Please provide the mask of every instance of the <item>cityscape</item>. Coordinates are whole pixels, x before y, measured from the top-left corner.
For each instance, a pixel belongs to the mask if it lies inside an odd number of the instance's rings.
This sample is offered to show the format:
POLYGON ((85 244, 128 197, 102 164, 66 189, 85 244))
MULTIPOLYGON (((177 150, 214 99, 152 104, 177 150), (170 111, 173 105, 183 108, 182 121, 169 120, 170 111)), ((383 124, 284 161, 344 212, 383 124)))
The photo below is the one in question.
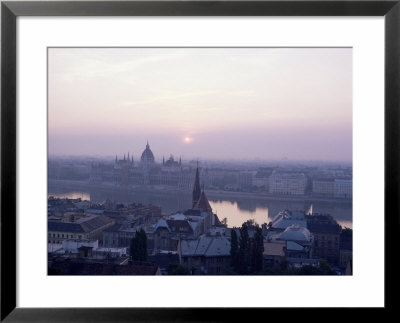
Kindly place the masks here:
POLYGON ((352 210, 351 49, 189 48, 90 48, 54 48, 49 50, 49 133, 48 178, 48 275, 352 275, 352 210), (287 96, 282 84, 293 87, 293 97, 287 96))

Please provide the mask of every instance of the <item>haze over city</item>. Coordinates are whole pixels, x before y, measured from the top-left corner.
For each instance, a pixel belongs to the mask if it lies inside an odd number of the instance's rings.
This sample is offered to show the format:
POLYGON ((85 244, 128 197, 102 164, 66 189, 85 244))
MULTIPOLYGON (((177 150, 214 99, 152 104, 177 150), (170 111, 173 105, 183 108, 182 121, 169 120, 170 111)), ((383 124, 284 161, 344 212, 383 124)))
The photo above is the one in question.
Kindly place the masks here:
POLYGON ((50 48, 48 54, 49 97, 48 112, 49 155, 122 155, 128 152, 138 159, 148 139, 157 159, 172 154, 187 159, 193 158, 212 159, 255 159, 328 160, 352 162, 352 48, 50 48))

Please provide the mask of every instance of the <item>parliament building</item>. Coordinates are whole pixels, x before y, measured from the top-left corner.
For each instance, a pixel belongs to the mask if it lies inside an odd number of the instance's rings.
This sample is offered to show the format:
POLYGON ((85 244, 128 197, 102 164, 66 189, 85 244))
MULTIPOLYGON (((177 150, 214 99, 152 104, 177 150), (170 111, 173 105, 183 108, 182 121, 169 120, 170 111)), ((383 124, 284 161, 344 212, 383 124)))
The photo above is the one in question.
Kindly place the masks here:
POLYGON ((148 141, 142 153, 139 161, 135 161, 133 157, 129 153, 121 158, 115 157, 114 163, 99 163, 91 165, 90 180, 93 184, 107 182, 111 182, 120 186, 143 185, 157 185, 170 186, 182 188, 191 188, 195 176, 193 167, 189 165, 183 166, 180 157, 178 162, 172 155, 166 160, 163 156, 162 163, 157 163, 148 141))

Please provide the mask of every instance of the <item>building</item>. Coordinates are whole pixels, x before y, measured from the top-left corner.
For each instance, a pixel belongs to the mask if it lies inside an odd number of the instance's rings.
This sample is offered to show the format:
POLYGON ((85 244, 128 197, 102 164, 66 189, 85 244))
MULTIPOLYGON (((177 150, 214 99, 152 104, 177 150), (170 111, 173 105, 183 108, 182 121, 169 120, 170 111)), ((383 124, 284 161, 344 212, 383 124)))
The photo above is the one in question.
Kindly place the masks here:
POLYGON ((314 236, 314 257, 322 258, 326 260, 330 263, 335 265, 339 263, 340 248, 339 244, 342 227, 334 220, 332 216, 328 215, 312 214, 314 215, 307 216, 307 227, 314 236))
POLYGON ((257 172, 254 176, 252 182, 253 185, 257 187, 262 188, 268 192, 269 190, 269 178, 271 175, 273 171, 273 168, 267 167, 260 167, 257 172))
POLYGON ((59 244, 68 239, 86 239, 99 240, 101 244, 103 237, 103 231, 116 223, 111 219, 103 215, 92 215, 90 216, 83 217, 73 222, 48 221, 48 243, 59 244))
POLYGON ((142 167, 146 167, 153 166, 155 162, 155 160, 153 152, 151 151, 149 143, 147 142, 145 150, 142 152, 141 159, 141 165, 142 167))
POLYGON ((131 239, 135 237, 138 228, 134 226, 130 226, 130 225, 126 223, 124 224, 116 224, 108 228, 103 231, 103 246, 109 248, 122 248, 130 246, 131 239))
POLYGON ((194 238, 196 234, 194 229, 188 219, 182 214, 178 214, 174 217, 164 218, 159 220, 154 228, 152 236, 153 240, 153 253, 157 253, 161 251, 177 251, 179 240, 182 239, 194 238))
POLYGON ((307 181, 306 176, 302 173, 294 173, 274 172, 269 178, 269 193, 279 195, 304 195, 306 187, 307 181))
POLYGON ((303 227, 298 224, 293 224, 285 229, 285 230, 276 237, 275 241, 283 241, 285 244, 284 250, 286 259, 293 258, 298 258, 309 259, 313 257, 313 249, 314 237, 307 228, 303 227))
POLYGON ((48 249, 48 254, 66 258, 80 258, 103 259, 108 259, 123 258, 127 256, 127 248, 109 248, 99 247, 98 240, 80 239, 69 239, 62 241, 62 244, 49 244, 48 249))
POLYGON ((205 234, 196 239, 185 239, 180 241, 178 251, 181 265, 186 266, 193 275, 200 275, 204 274, 211 275, 216 275, 221 273, 223 269, 229 267, 230 263, 230 241, 225 237, 219 234, 213 236, 210 234, 205 234))
POLYGON ((335 179, 334 182, 334 197, 337 198, 344 198, 351 199, 352 197, 352 180, 350 179, 335 179))
POLYGON ((271 222, 271 228, 270 226, 271 231, 283 231, 293 224, 296 224, 302 227, 307 227, 307 223, 304 212, 296 211, 292 211, 285 209, 286 210, 281 210, 273 219, 271 222))
POLYGON ((237 179, 238 187, 241 189, 248 189, 252 187, 253 183, 253 176, 254 176, 253 172, 245 171, 241 171, 243 172, 239 172, 237 179))
POLYGON ((277 242, 264 242, 264 248, 263 255, 264 267, 276 267, 280 265, 285 259, 285 242, 281 241, 277 242))
POLYGON ((313 185, 312 189, 313 195, 319 196, 323 196, 332 197, 334 194, 334 179, 328 178, 325 179, 321 178, 319 179, 314 179, 313 181, 313 185))
MULTIPOLYGON (((342 269, 349 268, 349 262, 351 266, 352 264, 352 251, 353 247, 352 230, 353 229, 345 228, 341 230, 340 239, 340 247, 339 264, 342 269)), ((344 271, 347 272, 349 271, 344 271)))
POLYGON ((158 220, 153 229, 149 234, 149 250, 152 255, 164 251, 177 251, 179 241, 183 239, 197 239, 200 235, 205 233, 213 226, 220 223, 217 216, 212 211, 212 209, 203 189, 201 190, 200 185, 199 168, 197 167, 192 193, 192 208, 183 212, 184 213, 178 212, 169 216, 165 216, 158 220))
POLYGON ((124 155, 123 159, 119 159, 117 155, 113 164, 101 163, 91 163, 90 179, 91 183, 96 184, 104 182, 114 183, 123 187, 133 185, 164 185, 185 188, 189 188, 193 182, 193 175, 191 167, 182 167, 182 160, 175 161, 172 155, 167 161, 163 158, 163 164, 157 164, 153 153, 148 142, 141 155, 139 162, 135 164, 133 157, 128 152, 128 156, 124 155))
POLYGON ((80 258, 76 259, 71 259, 55 258, 48 261, 49 275, 162 275, 159 266, 153 263, 147 262, 119 263, 109 263, 108 261, 102 262, 98 260, 94 261, 93 260, 80 258))

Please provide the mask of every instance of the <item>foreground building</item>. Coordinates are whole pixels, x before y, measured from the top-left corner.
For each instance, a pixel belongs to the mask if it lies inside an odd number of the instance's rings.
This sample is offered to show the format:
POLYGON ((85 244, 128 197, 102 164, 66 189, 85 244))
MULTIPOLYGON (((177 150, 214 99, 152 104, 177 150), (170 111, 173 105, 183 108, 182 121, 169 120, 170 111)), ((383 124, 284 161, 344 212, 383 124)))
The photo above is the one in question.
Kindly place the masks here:
POLYGON ((314 214, 307 217, 307 227, 314 236, 314 256, 319 258, 323 258, 332 264, 338 264, 339 260, 340 252, 340 234, 342 229, 340 225, 329 215, 314 214))
POLYGON ((178 249, 178 253, 181 265, 186 266, 190 271, 192 275, 215 275, 220 274, 223 268, 228 268, 230 264, 230 241, 225 237, 219 234, 213 235, 209 234, 205 234, 196 239, 187 239, 181 240, 178 249))
POLYGON ((49 275, 162 275, 159 266, 153 263, 143 262, 136 262, 123 264, 117 263, 101 262, 97 261, 95 262, 84 259, 63 259, 57 258, 49 260, 49 275))
POLYGON ((99 240, 101 244, 103 237, 103 231, 109 227, 115 224, 115 221, 103 215, 92 215, 90 216, 85 216, 78 219, 75 221, 72 217, 72 222, 48 221, 48 243, 59 244, 68 239, 86 239, 99 240))

